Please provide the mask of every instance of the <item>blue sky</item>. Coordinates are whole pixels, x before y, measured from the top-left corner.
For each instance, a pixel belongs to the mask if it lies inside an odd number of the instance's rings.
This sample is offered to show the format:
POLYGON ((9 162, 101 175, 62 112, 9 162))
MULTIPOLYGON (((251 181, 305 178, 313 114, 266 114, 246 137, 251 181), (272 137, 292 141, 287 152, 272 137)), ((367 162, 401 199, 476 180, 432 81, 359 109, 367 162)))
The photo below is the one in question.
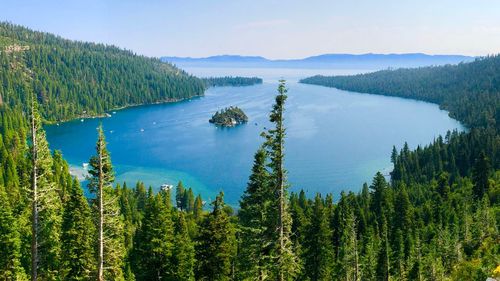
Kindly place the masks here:
POLYGON ((106 0, 0 0, 0 20, 24 25, 34 29, 58 34, 66 38, 112 44, 149 56, 187 56, 198 57, 221 54, 260 55, 270 58, 297 58, 326 53, 392 53, 423 52, 433 54, 453 54, 482 55, 500 53, 500 0, 334 0, 291 0, 287 1, 261 0, 106 0))

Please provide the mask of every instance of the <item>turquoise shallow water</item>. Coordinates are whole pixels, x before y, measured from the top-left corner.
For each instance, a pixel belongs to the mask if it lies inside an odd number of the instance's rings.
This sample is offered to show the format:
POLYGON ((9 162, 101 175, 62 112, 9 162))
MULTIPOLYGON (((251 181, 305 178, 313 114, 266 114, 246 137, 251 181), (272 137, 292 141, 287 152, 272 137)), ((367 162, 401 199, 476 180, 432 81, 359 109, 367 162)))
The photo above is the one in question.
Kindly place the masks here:
MULTIPOLYGON (((204 97, 176 103, 135 107, 118 111, 109 118, 78 120, 46 127, 50 148, 61 150, 76 175, 82 171, 82 166, 94 152, 97 125, 102 120, 118 181, 126 181, 129 185, 141 180, 157 189, 164 183, 174 184, 180 179, 209 201, 220 190, 224 190, 227 202, 235 206, 246 186, 255 151, 263 141, 259 135, 264 127, 269 127, 267 117, 272 105, 279 77, 288 79, 289 97, 286 107, 285 121, 288 129, 286 144, 286 166, 292 190, 306 189, 310 194, 317 192, 333 192, 335 197, 343 190, 359 190, 363 182, 369 182, 378 170, 388 172, 391 167, 389 156, 393 145, 400 148, 406 140, 411 147, 429 143, 436 136, 452 129, 464 130, 462 126, 433 104, 396 98, 348 92, 318 86, 297 84, 299 78, 318 73, 313 70, 247 69, 193 69, 187 70, 199 76, 240 75, 264 77, 264 84, 246 87, 223 87, 209 89, 204 97), (235 104, 246 112, 250 120, 247 124, 228 129, 218 128, 207 121, 216 110, 235 104)), ((322 70, 325 75, 335 71, 322 70)))

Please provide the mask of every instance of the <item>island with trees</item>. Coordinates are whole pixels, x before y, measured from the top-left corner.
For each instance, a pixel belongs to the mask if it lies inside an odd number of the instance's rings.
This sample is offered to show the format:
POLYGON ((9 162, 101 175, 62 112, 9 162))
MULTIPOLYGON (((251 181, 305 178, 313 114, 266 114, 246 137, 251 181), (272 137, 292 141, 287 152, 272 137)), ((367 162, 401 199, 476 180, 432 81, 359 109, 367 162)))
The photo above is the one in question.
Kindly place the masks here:
POLYGON ((260 84, 264 83, 263 82, 262 78, 254 77, 227 76, 223 77, 216 77, 202 78, 203 83, 204 82, 206 87, 214 87, 229 86, 233 87, 244 86, 250 86, 260 84))
POLYGON ((211 118, 209 122, 214 124, 218 126, 228 127, 232 127, 247 122, 248 118, 246 114, 239 108, 235 106, 231 106, 216 112, 211 118))

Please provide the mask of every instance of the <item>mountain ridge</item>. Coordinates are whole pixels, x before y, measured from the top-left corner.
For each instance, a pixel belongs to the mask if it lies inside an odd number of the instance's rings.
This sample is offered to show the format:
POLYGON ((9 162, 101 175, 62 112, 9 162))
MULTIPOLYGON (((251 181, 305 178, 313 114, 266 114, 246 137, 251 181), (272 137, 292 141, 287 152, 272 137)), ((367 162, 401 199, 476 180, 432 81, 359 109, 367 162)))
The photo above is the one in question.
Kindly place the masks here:
POLYGON ((461 55, 443 55, 439 54, 435 55, 431 55, 423 53, 394 53, 384 54, 370 53, 360 54, 332 53, 330 54, 322 54, 303 58, 291 59, 270 59, 260 56, 224 55, 220 55, 196 58, 192 57, 187 57, 165 56, 160 58, 162 61, 172 63, 181 66, 241 66, 276 67, 354 67, 365 66, 378 68, 397 67, 415 67, 435 65, 455 64, 473 61, 476 57, 461 55))

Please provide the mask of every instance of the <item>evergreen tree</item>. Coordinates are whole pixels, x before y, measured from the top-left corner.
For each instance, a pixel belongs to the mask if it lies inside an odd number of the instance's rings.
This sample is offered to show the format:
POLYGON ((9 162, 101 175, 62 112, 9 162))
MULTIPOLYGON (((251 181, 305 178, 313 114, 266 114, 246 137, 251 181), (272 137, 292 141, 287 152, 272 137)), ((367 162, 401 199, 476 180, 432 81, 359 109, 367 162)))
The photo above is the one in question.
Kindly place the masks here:
POLYGON ((174 247, 172 256, 173 260, 172 264, 175 270, 174 275, 174 280, 187 281, 194 281, 195 251, 194 244, 189 235, 189 231, 185 217, 184 212, 178 212, 177 217, 174 241, 174 247))
POLYGON ((213 207, 213 211, 209 214, 201 224, 200 231, 196 248, 196 259, 198 262, 196 270, 196 280, 209 280, 218 281, 231 280, 233 271, 233 260, 235 256, 236 249, 235 230, 228 215, 223 209, 224 208, 223 193, 221 192, 212 203, 213 207))
POLYGON ((18 224, 12 212, 12 210, 3 186, 0 186, 0 262, 0 280, 27 280, 27 277, 21 265, 20 259, 21 257, 21 242, 18 224))
POLYGON ((383 175, 379 172, 377 172, 370 187, 373 191, 371 205, 371 209, 374 213, 375 217, 376 217, 380 227, 382 223, 382 217, 387 215, 389 206, 388 199, 386 195, 387 183, 383 175))
POLYGON ((334 252, 332 242, 332 236, 329 227, 329 219, 326 212, 323 201, 320 194, 317 194, 312 207, 311 222, 306 232, 305 243, 306 248, 304 256, 305 268, 305 273, 308 279, 313 280, 332 280, 334 267, 334 252))
POLYGON ((186 190, 185 191, 182 198, 182 205, 185 211, 190 212, 192 212, 194 208, 194 202, 195 200, 192 188, 190 188, 186 190))
POLYGON ((137 280, 162 280, 172 278, 173 272, 171 260, 172 256, 174 233, 171 209, 166 203, 164 199, 166 195, 164 191, 155 196, 151 194, 148 199, 142 224, 137 233, 134 242, 134 259, 136 276, 137 280))
POLYGON ((473 175, 474 187, 473 189, 474 195, 477 199, 481 199, 488 192, 490 184, 489 183, 489 178, 491 166, 488 158, 484 152, 481 152, 479 156, 476 161, 473 171, 473 175))
POLYGON ((51 280, 62 274, 60 262, 61 245, 60 240, 62 216, 61 218, 62 204, 61 199, 58 193, 59 189, 52 180, 52 159, 51 155, 42 125, 41 118, 38 111, 38 104, 32 93, 30 124, 31 130, 30 147, 28 156, 31 163, 31 198, 32 206, 31 219, 32 223, 31 268, 31 280, 38 280, 38 278, 51 280))
POLYGON ((354 196, 351 192, 347 196, 345 192, 341 192, 341 197, 336 209, 334 220, 335 230, 336 254, 336 264, 335 275, 337 279, 344 280, 359 280, 360 278, 359 253, 357 237, 357 222, 354 210, 354 196))
POLYGON ((185 200, 184 202, 185 189, 183 183, 180 181, 179 181, 176 187, 176 205, 178 209, 183 210, 185 209, 185 204, 184 206, 185 200))
POLYGON ((362 254, 360 259, 361 267, 361 280, 378 281, 376 272, 377 268, 377 255, 379 247, 379 240, 374 231, 371 227, 366 230, 363 236, 362 247, 362 254))
POLYGON ((68 197, 64 204, 64 208, 62 228, 62 243, 65 247, 62 247, 62 258, 65 270, 64 277, 65 280, 93 280, 95 277, 95 271, 96 267, 94 247, 95 227, 93 223, 91 210, 86 198, 84 196, 79 184, 78 180, 74 180, 68 191, 68 197))
POLYGON ((274 233, 274 229, 269 226, 269 210, 273 197, 269 186, 270 176, 266 168, 266 153, 263 149, 259 149, 255 155, 254 163, 247 187, 240 202, 240 209, 238 213, 240 229, 239 262, 239 267, 241 278, 254 278, 258 280, 264 280, 268 278, 271 264, 271 251, 270 247, 274 233))
POLYGON ((202 195, 198 195, 195 200, 194 205, 193 214, 195 219, 199 219, 201 216, 203 212, 203 202, 201 196, 202 195))
POLYGON ((275 213, 270 215, 272 220, 274 220, 274 224, 276 231, 273 254, 275 258, 274 269, 274 273, 277 279, 281 281, 293 279, 297 275, 300 268, 298 259, 291 238, 291 231, 292 221, 289 211, 287 190, 286 171, 284 168, 284 141, 286 132, 283 122, 284 105, 287 97, 286 94, 287 91, 284 80, 280 80, 278 91, 273 108, 270 115, 270 122, 274 123, 275 127, 263 135, 266 139, 265 146, 270 160, 269 167, 271 170, 271 181, 270 179, 271 192, 275 197, 271 204, 271 210, 275 210, 275 213))
POLYGON ((390 281, 390 250, 388 238, 388 234, 387 223, 385 219, 386 218, 382 218, 381 233, 381 245, 379 251, 377 263, 377 268, 376 272, 377 280, 386 281, 390 281))
POLYGON ((110 155, 107 149, 102 124, 98 129, 98 139, 96 145, 96 155, 91 157, 89 164, 90 165, 88 183, 89 190, 96 196, 93 202, 94 209, 97 214, 97 231, 98 235, 97 252, 98 256, 97 267, 97 276, 100 281, 107 279, 123 280, 123 262, 125 254, 123 235, 123 219, 120 210, 118 198, 112 185, 114 178, 114 174, 112 165, 110 155))

